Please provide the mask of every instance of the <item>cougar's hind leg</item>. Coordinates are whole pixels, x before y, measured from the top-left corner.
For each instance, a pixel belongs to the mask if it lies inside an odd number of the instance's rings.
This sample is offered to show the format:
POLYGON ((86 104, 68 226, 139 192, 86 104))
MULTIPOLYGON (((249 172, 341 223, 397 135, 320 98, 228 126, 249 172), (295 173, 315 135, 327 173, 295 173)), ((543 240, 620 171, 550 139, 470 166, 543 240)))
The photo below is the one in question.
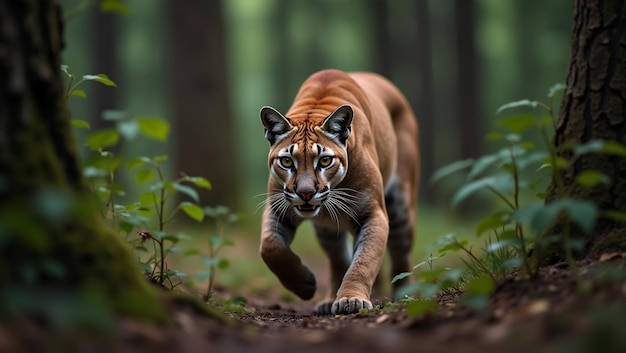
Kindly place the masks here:
MULTIPOLYGON (((395 178, 388 188, 385 195, 385 199, 389 222, 389 234, 387 246, 390 255, 391 271, 391 278, 400 273, 405 272, 410 272, 412 268, 411 260, 410 256, 413 242, 415 222, 415 210, 409 195, 395 178)), ((395 282, 392 287, 394 296, 399 288, 411 281, 411 276, 395 282)))
POLYGON ((333 230, 319 226, 315 226, 316 235, 320 245, 328 257, 330 265, 330 279, 327 293, 324 299, 316 305, 316 314, 330 314, 332 305, 335 299, 338 290, 341 285, 344 276, 351 263, 352 257, 352 248, 348 241, 348 234, 345 232, 339 232, 335 229, 333 230))

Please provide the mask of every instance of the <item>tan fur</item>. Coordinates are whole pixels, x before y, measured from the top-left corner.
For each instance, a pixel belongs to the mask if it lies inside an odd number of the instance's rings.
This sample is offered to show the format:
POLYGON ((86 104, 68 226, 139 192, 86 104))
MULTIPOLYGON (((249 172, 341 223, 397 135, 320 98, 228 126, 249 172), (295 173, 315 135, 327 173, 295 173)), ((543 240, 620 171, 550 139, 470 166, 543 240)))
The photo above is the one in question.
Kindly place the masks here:
POLYGON ((370 291, 381 266, 385 250, 388 244, 392 260, 392 275, 410 270, 409 255, 414 229, 419 168, 418 133, 416 120, 406 100, 395 86, 379 75, 368 73, 346 73, 336 70, 324 70, 313 75, 304 82, 287 114, 283 115, 268 106, 262 109, 261 116, 271 148, 268 157, 270 172, 267 203, 264 211, 260 250, 263 259, 285 287, 304 299, 310 299, 314 294, 316 287, 315 277, 289 246, 300 223, 308 218, 312 221, 322 247, 329 257, 331 270, 331 281, 327 299, 317 305, 316 311, 321 314, 352 313, 362 308, 371 308, 370 291), (348 246, 346 233, 354 234, 354 246, 348 246), (324 167, 330 159, 329 167, 324 167))

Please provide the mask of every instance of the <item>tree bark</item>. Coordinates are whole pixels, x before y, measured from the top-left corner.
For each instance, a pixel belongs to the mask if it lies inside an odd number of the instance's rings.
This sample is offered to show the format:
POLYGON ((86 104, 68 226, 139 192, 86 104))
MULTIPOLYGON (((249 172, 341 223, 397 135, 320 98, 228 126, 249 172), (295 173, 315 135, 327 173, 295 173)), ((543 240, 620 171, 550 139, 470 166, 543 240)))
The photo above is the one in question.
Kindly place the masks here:
POLYGON ((371 0, 367 3, 369 8, 369 13, 371 17, 371 22, 373 27, 372 56, 374 58, 373 65, 376 72, 390 79, 392 76, 392 56, 392 47, 390 38, 389 23, 389 12, 388 8, 389 4, 386 0, 371 0))
POLYGON ((457 57, 457 87, 456 98, 458 128, 461 132, 459 135, 460 159, 479 157, 481 150, 481 144, 476 142, 482 139, 482 126, 477 104, 479 96, 477 74, 478 67, 476 63, 477 54, 475 40, 475 0, 455 0, 456 39, 457 57))
POLYGON ((95 207, 91 207, 90 193, 79 164, 67 109, 60 59, 63 45, 60 9, 57 1, 41 0, 12 0, 0 2, 0 123, 0 284, 0 315, 22 310, 15 290, 9 295, 10 289, 17 290, 18 296, 29 296, 42 300, 48 292, 61 290, 99 298, 99 303, 110 307, 120 314, 131 314, 159 320, 165 319, 165 314, 158 304, 156 294, 137 269, 129 249, 118 236, 104 223, 95 207))
POLYGON ((239 197, 239 179, 234 126, 230 105, 228 74, 222 0, 194 0, 183 3, 175 1, 168 2, 171 26, 169 74, 175 126, 178 170, 192 176, 202 176, 209 179, 213 187, 206 197, 206 203, 213 205, 224 205, 238 209, 239 197))
MULTIPOLYGON (((626 211, 626 158, 602 154, 585 155, 575 160, 571 152, 563 149, 567 142, 583 143, 597 139, 626 143, 626 7, 623 0, 576 0, 574 7, 574 20, 570 60, 567 78, 567 87, 564 94, 557 123, 554 144, 559 149, 562 157, 570 161, 570 167, 562 173, 564 197, 592 200, 601 210, 613 210, 626 211), (597 170, 610 177, 612 183, 591 188, 581 187, 576 181, 576 177, 584 170, 597 170)), ((623 223, 604 218, 600 219, 591 235, 586 235, 574 227, 572 237, 586 241, 584 251, 578 255, 593 255, 612 249, 626 250, 626 228, 623 223)), ((560 193, 554 180, 547 193, 547 202, 557 199, 560 193)), ((561 258, 559 253, 549 252, 539 262, 546 263, 561 258)), ((557 225, 556 232, 561 228, 557 225)))
MULTIPOLYGON (((91 48, 93 55, 93 71, 96 73, 104 73, 119 85, 125 85, 120 80, 120 71, 118 63, 118 48, 117 41, 119 29, 118 22, 118 14, 102 12, 97 5, 90 14, 91 22, 91 30, 90 37, 92 41, 91 48)), ((94 117, 91 122, 91 126, 93 130, 113 126, 112 122, 104 120, 100 117, 105 110, 119 109, 118 102, 118 90, 102 85, 93 85, 90 89, 92 93, 88 96, 92 103, 91 108, 91 117, 94 117)))
MULTIPOLYGON (((433 89, 434 91, 433 77, 431 35, 429 6, 427 1, 417 0, 415 3, 416 9, 415 14, 417 30, 417 42, 415 45, 420 49, 416 55, 419 80, 419 96, 413 100, 419 103, 414 107, 420 127, 420 155, 421 175, 430 176, 435 170, 435 129, 433 104, 434 98, 433 89)), ((437 197, 436 191, 437 189, 428 185, 428 178, 421 178, 420 195, 422 200, 429 204, 435 204, 437 197)))

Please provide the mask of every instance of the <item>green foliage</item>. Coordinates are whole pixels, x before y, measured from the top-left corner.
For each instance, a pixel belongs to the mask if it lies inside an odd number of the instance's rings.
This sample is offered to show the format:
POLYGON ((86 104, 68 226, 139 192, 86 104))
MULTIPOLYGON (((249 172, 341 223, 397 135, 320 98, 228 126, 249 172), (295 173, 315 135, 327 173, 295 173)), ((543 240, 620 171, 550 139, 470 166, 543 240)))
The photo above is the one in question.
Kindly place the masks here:
POLYGON ((69 73, 67 65, 61 65, 62 72, 67 76, 68 82, 65 96, 67 100, 72 96, 76 96, 82 98, 86 98, 87 96, 85 91, 77 88, 82 84, 87 81, 93 81, 98 82, 106 86, 116 87, 116 84, 104 74, 90 75, 83 75, 81 79, 76 82, 75 83, 76 77, 70 73, 69 73))
MULTIPOLYGON (((497 113, 525 108, 539 110, 540 114, 518 113, 496 120, 496 130, 487 134, 487 140, 505 145, 493 153, 476 158, 454 162, 436 171, 431 178, 431 183, 461 171, 467 171, 465 183, 454 193, 451 204, 456 205, 479 193, 491 194, 502 205, 477 223, 475 234, 479 239, 488 234, 479 254, 474 253, 468 240, 460 240, 454 235, 445 236, 436 244, 438 256, 430 255, 428 260, 415 265, 413 271, 429 263, 428 271, 419 273, 417 281, 403 289, 402 293, 408 299, 413 295, 428 299, 452 286, 463 286, 467 292, 462 303, 477 311, 485 307, 489 295, 493 292, 496 283, 510 273, 513 268, 522 268, 527 276, 534 277, 539 269, 529 259, 529 250, 542 248, 552 242, 559 241, 581 290, 587 288, 580 277, 572 253, 582 247, 581 241, 570 239, 570 224, 574 224, 587 234, 592 232, 598 220, 602 216, 622 221, 626 220, 626 215, 614 210, 602 211, 590 200, 566 198, 560 171, 567 169, 581 156, 591 153, 622 156, 626 156, 626 147, 614 141, 593 140, 585 143, 568 143, 562 150, 557 150, 552 144, 555 122, 553 107, 555 95, 566 87, 562 83, 549 88, 549 104, 525 99, 501 105, 497 113), (431 260, 439 258, 450 252, 461 252, 464 269, 433 269, 431 260), (546 188, 546 180, 551 180, 557 189, 557 198, 548 202, 541 188, 546 188), (555 237, 547 234, 556 222, 562 222, 564 228, 555 237), (536 132, 544 145, 543 149, 536 147, 532 134, 536 132), (573 157, 566 159, 561 157, 565 152, 573 157)), ((576 181, 580 187, 590 188, 611 183, 611 179, 597 170, 585 170, 577 175, 576 181)), ((415 274, 411 272, 399 274, 393 281, 415 274)))
MULTIPOLYGON (((226 226, 236 221, 241 216, 233 214, 224 206, 208 207, 201 205, 198 190, 211 190, 211 183, 203 177, 183 174, 173 179, 165 178, 164 165, 169 158, 165 155, 130 157, 116 153, 122 143, 134 143, 140 138, 166 143, 170 130, 169 122, 159 117, 147 116, 132 117, 122 111, 105 111, 102 118, 113 123, 114 127, 101 129, 87 134, 84 145, 94 152, 84 160, 84 173, 103 205, 102 216, 124 235, 136 252, 140 268, 150 280, 166 288, 172 289, 183 283, 191 284, 209 279, 205 301, 211 296, 217 271, 227 269, 229 261, 219 257, 221 248, 235 244, 226 237, 226 226), (193 248, 184 251, 179 244, 191 238, 182 233, 169 231, 169 225, 181 213, 200 224, 207 219, 214 220, 216 232, 208 237, 208 256, 193 248), (193 276, 169 267, 167 259, 172 253, 186 257, 197 256, 206 268, 193 276), (119 181, 124 174, 131 174, 134 185, 128 187, 119 181), (128 203, 127 189, 132 189, 136 199, 128 203), (176 205, 172 205, 174 200, 185 199, 176 205)), ((75 84, 74 77, 63 67, 68 79, 66 98, 77 95, 77 87, 85 81, 94 81, 110 86, 116 86, 106 75, 86 75, 75 84)), ((89 124, 83 121, 73 121, 73 127, 89 129, 89 124)), ((228 307, 237 307, 235 303, 228 307)))

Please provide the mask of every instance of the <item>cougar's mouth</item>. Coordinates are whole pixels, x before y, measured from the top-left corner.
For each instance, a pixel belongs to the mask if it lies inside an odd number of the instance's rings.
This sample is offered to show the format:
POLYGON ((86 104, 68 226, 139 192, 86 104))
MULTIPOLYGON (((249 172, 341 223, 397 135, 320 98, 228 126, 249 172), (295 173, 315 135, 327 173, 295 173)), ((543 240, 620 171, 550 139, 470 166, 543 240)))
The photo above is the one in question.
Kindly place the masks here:
POLYGON ((296 213, 301 217, 306 218, 311 218, 317 216, 320 210, 320 205, 312 205, 307 203, 302 205, 295 206, 296 213))
POLYGON ((316 211, 319 207, 318 205, 304 204, 302 205, 296 206, 299 211, 304 212, 312 212, 316 211))

